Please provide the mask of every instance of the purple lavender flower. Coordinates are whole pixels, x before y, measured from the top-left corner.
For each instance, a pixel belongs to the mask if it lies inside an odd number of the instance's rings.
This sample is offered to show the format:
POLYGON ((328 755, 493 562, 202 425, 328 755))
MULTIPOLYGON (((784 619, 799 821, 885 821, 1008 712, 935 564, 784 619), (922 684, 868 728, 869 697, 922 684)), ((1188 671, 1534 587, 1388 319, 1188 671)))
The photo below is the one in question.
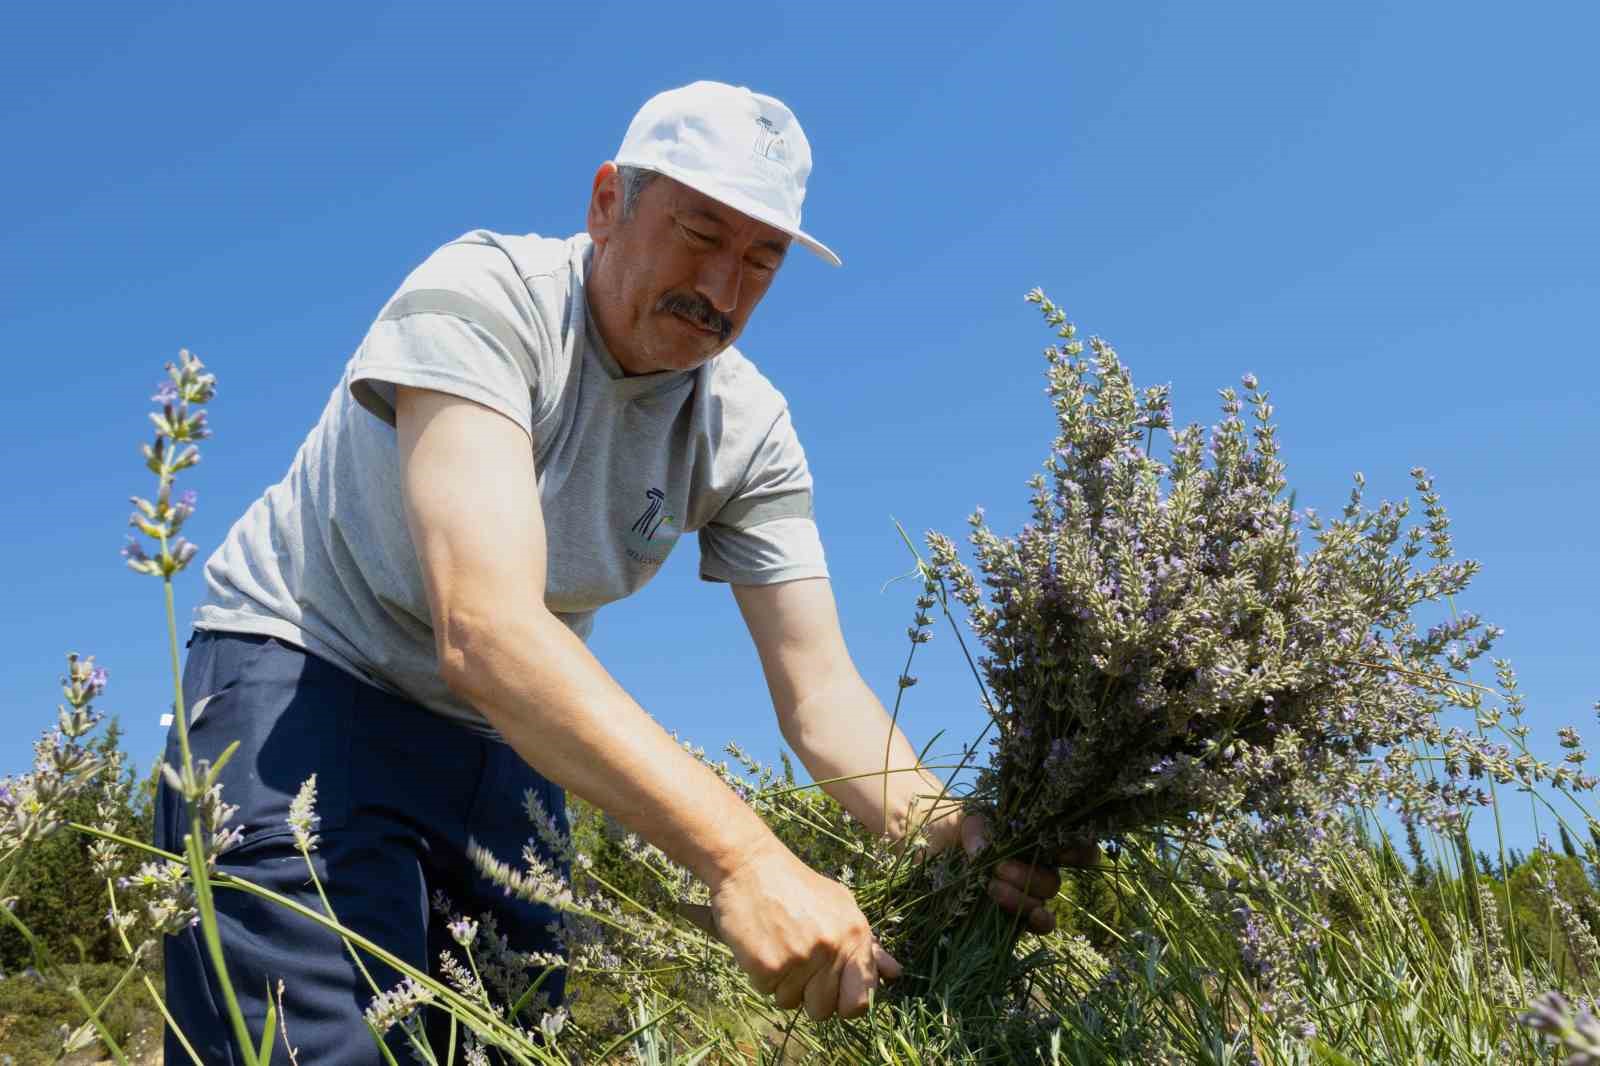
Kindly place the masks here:
POLYGON ((177 567, 181 569, 189 563, 197 552, 197 546, 180 536, 173 542, 171 554, 177 567))
POLYGON ((1535 1001, 1527 1012, 1518 1017, 1521 1024, 1543 1034, 1569 1052, 1566 1062, 1575 1066, 1600 1066, 1600 1021, 1587 1005, 1575 1011, 1572 1004, 1557 991, 1550 991, 1535 1001))
POLYGON ((463 948, 468 948, 476 938, 479 924, 474 920, 466 917, 460 917, 448 923, 447 929, 453 940, 463 948))

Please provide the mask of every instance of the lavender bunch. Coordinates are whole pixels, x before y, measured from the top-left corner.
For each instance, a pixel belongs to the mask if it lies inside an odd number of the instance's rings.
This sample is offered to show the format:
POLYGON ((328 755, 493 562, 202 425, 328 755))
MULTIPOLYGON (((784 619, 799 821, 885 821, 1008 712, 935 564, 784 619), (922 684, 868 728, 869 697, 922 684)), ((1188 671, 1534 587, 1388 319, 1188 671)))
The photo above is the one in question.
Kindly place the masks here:
MULTIPOLYGON (((1423 506, 1421 521, 1409 523, 1408 501, 1366 507, 1360 474, 1342 512, 1330 520, 1293 506, 1268 398, 1253 374, 1220 393, 1222 418, 1210 428, 1174 428, 1167 387, 1138 389, 1112 347, 1095 337, 1086 350, 1063 312, 1037 290, 1028 295, 1063 342, 1045 349, 1047 390, 1059 429, 1042 473, 1031 479, 1031 521, 1012 537, 994 532, 980 510, 971 518, 975 571, 943 534, 928 533, 931 575, 944 601, 959 600, 983 649, 978 665, 994 736, 965 805, 988 816, 992 840, 982 865, 1013 855, 1050 857, 1088 840, 1120 844, 1141 833, 1212 847, 1219 908, 1235 911, 1247 971, 1284 971, 1284 952, 1314 950, 1321 930, 1301 922, 1284 944, 1265 937, 1269 926, 1239 889, 1260 879, 1307 894, 1321 884, 1327 856, 1343 842, 1343 814, 1351 804, 1388 803, 1404 817, 1444 830, 1459 827, 1468 808, 1488 802, 1489 781, 1594 788, 1594 778, 1534 759, 1511 730, 1516 750, 1439 721, 1451 707, 1472 710, 1486 729, 1501 722, 1465 674, 1500 633, 1470 613, 1424 628, 1418 616, 1465 589, 1478 564, 1453 558, 1448 517, 1425 470, 1411 471, 1423 506), (1417 773, 1423 750, 1436 772, 1417 773)), ((962 920, 959 893, 925 885, 927 921, 907 925, 924 939, 962 920)), ((1522 713, 1511 680, 1505 712, 1522 713)))

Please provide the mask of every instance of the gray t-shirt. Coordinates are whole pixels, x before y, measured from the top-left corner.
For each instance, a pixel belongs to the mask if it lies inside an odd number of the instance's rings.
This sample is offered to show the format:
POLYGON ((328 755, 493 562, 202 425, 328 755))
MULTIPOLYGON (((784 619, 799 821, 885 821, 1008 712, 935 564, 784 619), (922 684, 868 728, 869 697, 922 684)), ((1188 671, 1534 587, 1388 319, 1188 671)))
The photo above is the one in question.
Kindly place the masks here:
POLYGON ((811 478, 782 396, 739 351, 729 348, 694 371, 625 376, 591 323, 583 287, 593 244, 585 234, 565 240, 501 235, 479 230, 443 245, 408 277, 374 322, 284 478, 248 508, 204 566, 208 595, 196 611, 197 628, 273 635, 329 660, 358 676, 453 718, 485 727, 480 712, 454 695, 440 679, 424 580, 404 514, 394 420, 395 386, 426 388, 471 399, 509 417, 530 434, 548 543, 546 606, 585 639, 600 607, 637 591, 654 575, 682 532, 698 533, 702 578, 736 583, 767 584, 828 574, 811 509, 811 478))

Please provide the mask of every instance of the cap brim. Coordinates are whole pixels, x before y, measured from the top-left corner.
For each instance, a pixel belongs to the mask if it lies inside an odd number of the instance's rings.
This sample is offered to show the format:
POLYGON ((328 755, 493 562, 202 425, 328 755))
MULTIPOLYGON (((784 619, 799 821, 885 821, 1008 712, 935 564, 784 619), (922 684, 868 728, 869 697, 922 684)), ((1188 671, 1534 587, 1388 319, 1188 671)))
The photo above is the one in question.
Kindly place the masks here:
POLYGON ((656 163, 632 162, 622 159, 612 161, 619 166, 633 166, 664 175, 705 195, 740 213, 788 234, 798 243, 830 265, 836 267, 842 266, 842 260, 834 251, 804 231, 790 226, 777 219, 759 205, 728 196, 725 192, 709 187, 692 178, 656 163))
POLYGON ((842 267, 842 261, 839 256, 828 247, 802 231, 792 230, 780 226, 779 228, 789 233, 797 241, 825 262, 834 267, 842 267))

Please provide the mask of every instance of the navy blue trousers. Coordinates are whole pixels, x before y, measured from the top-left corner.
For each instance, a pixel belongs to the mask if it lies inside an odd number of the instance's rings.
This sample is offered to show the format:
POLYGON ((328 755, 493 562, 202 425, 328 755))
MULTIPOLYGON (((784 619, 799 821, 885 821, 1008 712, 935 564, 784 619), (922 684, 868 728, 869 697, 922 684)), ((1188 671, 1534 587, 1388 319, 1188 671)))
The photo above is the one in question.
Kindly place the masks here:
MULTIPOLYGON (((214 761, 233 740, 241 744, 221 775, 223 801, 239 807, 230 824, 243 827, 243 840, 219 857, 218 868, 294 899, 319 914, 323 909, 286 821, 290 802, 306 778, 316 773, 321 843, 311 854, 338 921, 416 967, 437 974, 440 953, 451 945, 445 922, 429 905, 436 891, 448 897, 455 912, 474 917, 491 911, 513 950, 554 951, 554 910, 510 898, 478 874, 465 853, 471 840, 515 866, 533 834, 522 799, 531 788, 558 819, 565 811, 564 793, 504 745, 368 684, 292 645, 268 637, 201 630, 191 637, 183 681, 192 755, 214 761)), ((252 1032, 261 1033, 270 990, 282 980, 284 1021, 301 1063, 373 1066, 384 1061, 361 1017, 374 994, 339 937, 286 908, 235 889, 214 891, 228 971, 252 1032)), ((164 941, 168 1009, 207 1065, 241 1063, 209 956, 198 926, 164 941)), ((162 784, 158 790, 155 835, 157 845, 180 854, 188 820, 182 801, 162 784)), ((395 970, 363 952, 363 962, 381 989, 399 981, 395 970)), ((538 987, 559 1004, 565 970, 555 968, 538 987)), ((171 1064, 190 1060, 170 1031, 164 1053, 171 1064)), ((400 1063, 411 1058, 398 1028, 387 1039, 400 1063)), ((167 740, 165 760, 178 766, 180 751, 175 725, 167 740)), ((442 1017, 429 1022, 442 1061, 442 1017)), ((280 1032, 271 1062, 288 1063, 280 1032)))

